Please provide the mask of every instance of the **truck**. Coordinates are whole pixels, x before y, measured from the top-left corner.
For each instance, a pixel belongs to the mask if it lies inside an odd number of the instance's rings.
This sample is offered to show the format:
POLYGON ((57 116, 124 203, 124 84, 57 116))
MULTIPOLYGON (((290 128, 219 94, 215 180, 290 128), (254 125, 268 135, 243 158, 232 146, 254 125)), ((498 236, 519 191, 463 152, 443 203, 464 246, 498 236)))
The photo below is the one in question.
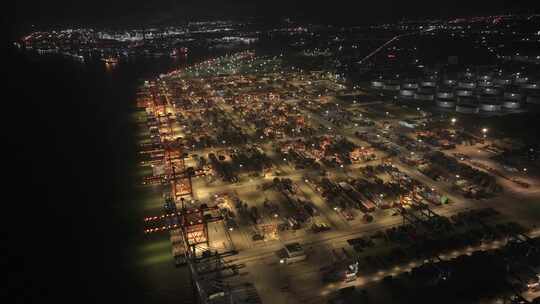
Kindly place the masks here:
POLYGON ((285 264, 287 265, 306 260, 307 256, 302 246, 297 242, 293 242, 295 243, 291 243, 285 244, 284 248, 282 249, 278 255, 280 258, 279 262, 281 263, 279 264, 285 264))
POLYGON ((250 210, 250 216, 254 224, 260 224, 261 220, 261 218, 258 210, 256 206, 252 206, 250 210))

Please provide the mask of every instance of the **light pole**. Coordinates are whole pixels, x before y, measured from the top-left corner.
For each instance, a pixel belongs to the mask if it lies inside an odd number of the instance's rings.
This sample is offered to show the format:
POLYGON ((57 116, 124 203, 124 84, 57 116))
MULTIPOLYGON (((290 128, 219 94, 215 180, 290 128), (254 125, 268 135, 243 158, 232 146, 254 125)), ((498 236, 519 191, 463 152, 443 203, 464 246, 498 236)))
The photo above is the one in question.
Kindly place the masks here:
POLYGON ((487 136, 488 129, 486 128, 482 128, 483 137, 486 138, 487 136))

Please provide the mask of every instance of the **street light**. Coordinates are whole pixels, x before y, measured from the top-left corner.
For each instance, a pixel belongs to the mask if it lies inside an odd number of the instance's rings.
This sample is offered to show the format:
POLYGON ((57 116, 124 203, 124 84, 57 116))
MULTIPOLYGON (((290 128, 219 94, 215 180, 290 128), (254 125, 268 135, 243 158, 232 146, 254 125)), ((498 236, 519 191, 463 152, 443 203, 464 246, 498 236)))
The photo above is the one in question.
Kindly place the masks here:
POLYGON ((452 124, 455 124, 457 120, 456 118, 452 118, 451 121, 452 124))

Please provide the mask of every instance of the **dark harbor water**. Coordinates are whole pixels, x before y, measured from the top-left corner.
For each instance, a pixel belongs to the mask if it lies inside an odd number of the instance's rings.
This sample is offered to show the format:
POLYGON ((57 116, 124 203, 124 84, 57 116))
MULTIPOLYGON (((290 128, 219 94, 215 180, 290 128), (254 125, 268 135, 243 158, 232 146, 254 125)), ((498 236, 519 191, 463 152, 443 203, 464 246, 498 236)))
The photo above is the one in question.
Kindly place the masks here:
POLYGON ((9 267, 9 296, 17 299, 16 303, 53 302, 90 303, 190 303, 192 298, 187 272, 174 268, 167 243, 163 237, 149 240, 142 235, 141 218, 150 211, 141 200, 150 195, 138 187, 137 144, 134 101, 137 86, 145 79, 186 64, 186 60, 160 59, 138 60, 120 64, 109 70, 102 62, 80 63, 56 56, 40 57, 11 49, 9 59, 8 88, 4 95, 3 131, 7 138, 4 172, 9 178, 9 189, 3 201, 9 208, 4 213, 8 239, 6 256, 9 267), (160 260, 145 263, 143 255, 157 251, 160 255, 169 254, 160 260))

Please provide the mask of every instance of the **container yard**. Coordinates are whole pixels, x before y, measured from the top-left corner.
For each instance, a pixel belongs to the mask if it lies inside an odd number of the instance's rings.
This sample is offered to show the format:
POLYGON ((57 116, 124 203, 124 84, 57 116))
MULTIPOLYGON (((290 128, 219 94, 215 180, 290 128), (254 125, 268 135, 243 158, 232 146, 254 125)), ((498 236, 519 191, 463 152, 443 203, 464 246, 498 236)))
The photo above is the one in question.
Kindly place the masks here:
POLYGON ((409 271, 422 271, 426 257, 435 268, 443 259, 450 260, 474 246, 505 246, 502 240, 514 234, 536 235, 528 220, 515 222, 495 209, 514 191, 526 191, 528 185, 540 183, 534 175, 501 173, 495 160, 479 159, 471 150, 503 152, 493 147, 488 129, 470 130, 454 118, 434 115, 425 105, 431 103, 463 113, 497 112, 519 108, 525 96, 514 84, 531 82, 510 76, 511 85, 493 86, 491 74, 466 74, 459 82, 448 76, 442 83, 436 76, 405 80, 374 80, 366 91, 349 86, 332 73, 305 70, 289 64, 280 56, 260 56, 251 50, 213 59, 148 80, 140 87, 138 105, 146 117, 147 137, 141 145, 141 165, 153 169, 140 183, 161 189, 164 199, 164 214, 149 217, 147 233, 169 233, 176 267, 189 267, 197 276, 199 264, 220 261, 212 277, 193 281, 206 295, 208 303, 217 302, 227 294, 241 293, 244 282, 252 282, 259 302, 331 302, 345 288, 369 285, 409 271), (421 104, 416 107, 379 101, 358 102, 372 90, 382 90, 421 104), (209 280, 227 288, 214 290, 209 280), (428 245, 427 240, 440 242, 447 245, 428 245), (462 224, 475 218, 475 225, 462 224), (412 239, 421 241, 406 245, 412 239))

